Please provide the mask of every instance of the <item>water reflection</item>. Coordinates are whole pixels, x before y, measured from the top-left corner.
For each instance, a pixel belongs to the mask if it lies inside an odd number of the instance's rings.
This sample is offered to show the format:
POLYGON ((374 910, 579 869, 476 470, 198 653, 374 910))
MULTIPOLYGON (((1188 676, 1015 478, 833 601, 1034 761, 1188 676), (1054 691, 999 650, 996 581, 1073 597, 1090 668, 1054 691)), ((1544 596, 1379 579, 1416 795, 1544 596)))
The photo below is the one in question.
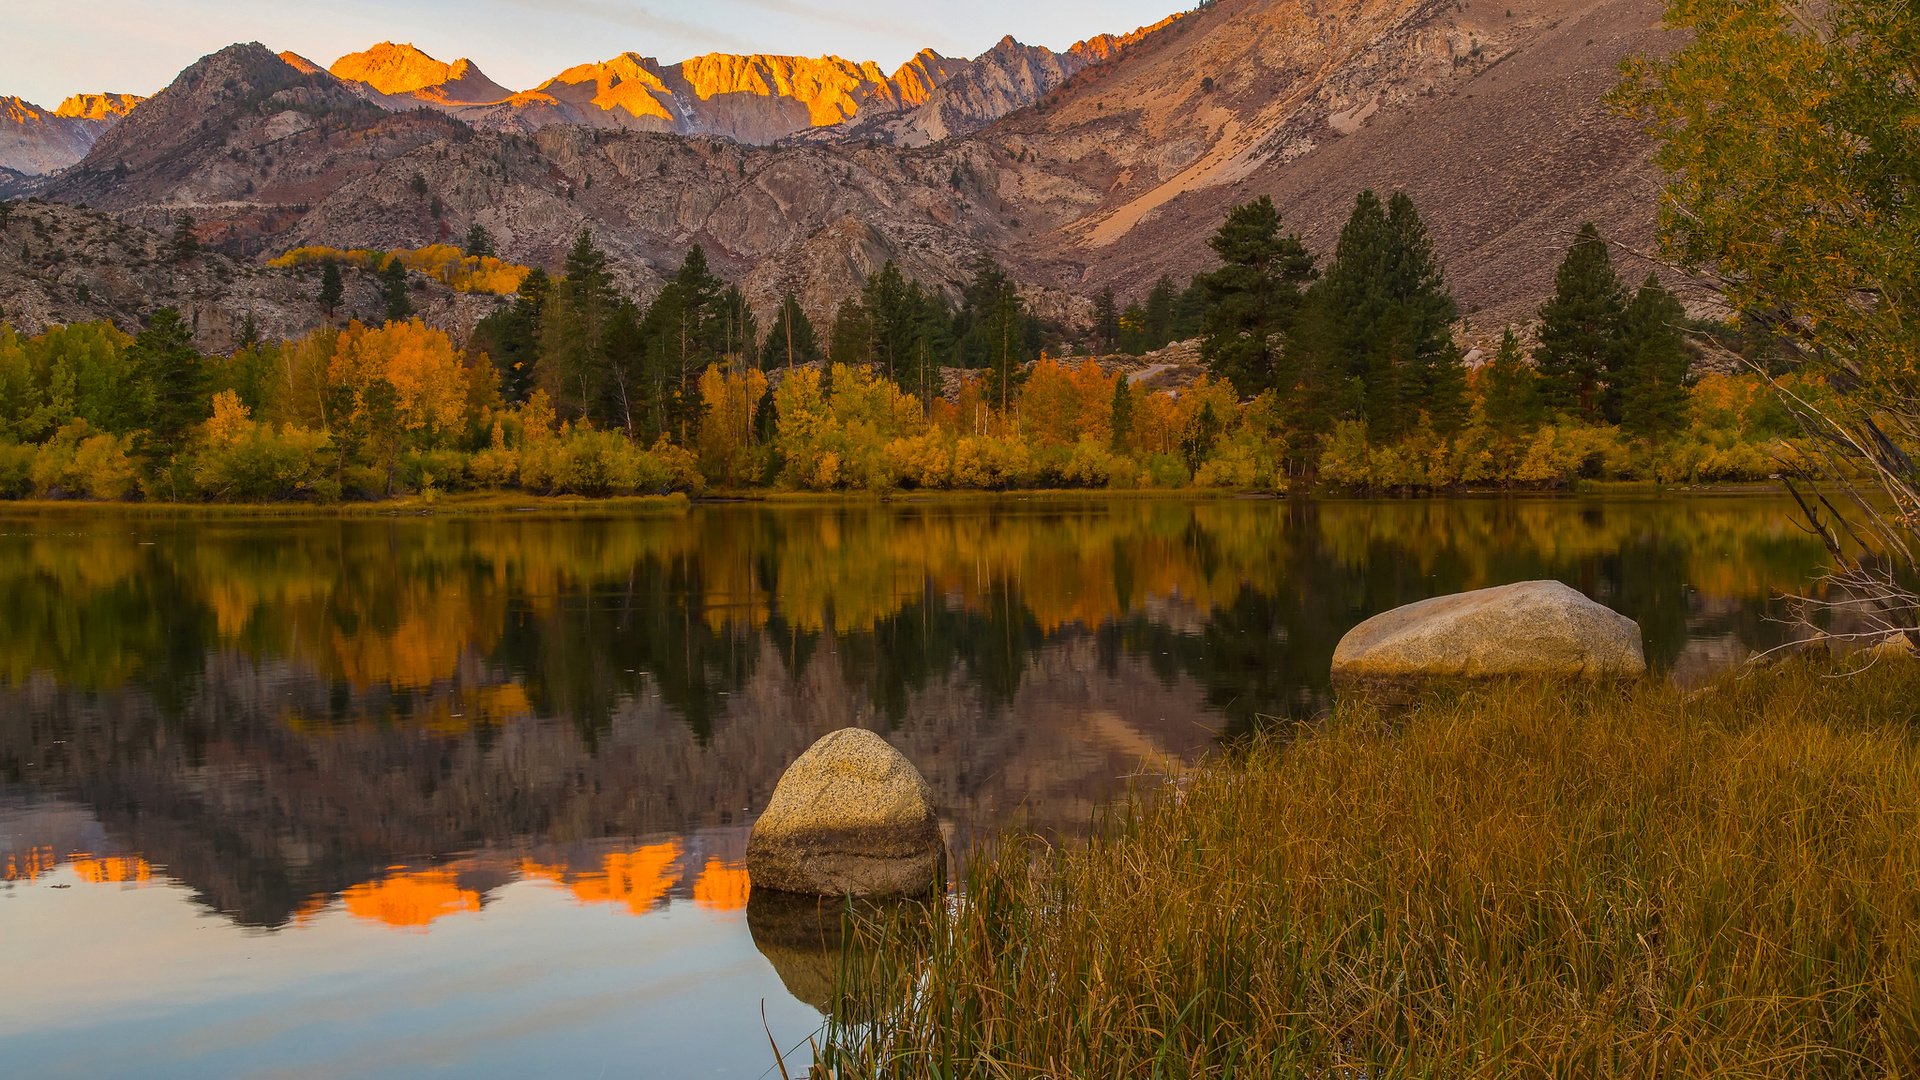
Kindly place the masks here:
POLYGON ((1783 640, 1774 593, 1806 591, 1822 563, 1820 549, 1773 499, 1583 501, 1536 499, 1359 503, 1117 501, 846 508, 701 507, 677 518, 196 522, 87 517, 0 518, 0 798, 29 809, 0 818, 5 876, 0 921, 42 931, 50 910, 92 911, 85 889, 146 887, 247 933, 301 930, 434 939, 538 913, 546 933, 608 915, 733 937, 689 971, 746 947, 745 829, 787 763, 822 733, 853 723, 883 732, 927 773, 955 849, 1009 823, 1078 830, 1135 775, 1165 769, 1257 725, 1310 715, 1327 704, 1327 664, 1339 635, 1372 613, 1430 595, 1536 577, 1560 578, 1641 621, 1651 662, 1691 678, 1783 640))

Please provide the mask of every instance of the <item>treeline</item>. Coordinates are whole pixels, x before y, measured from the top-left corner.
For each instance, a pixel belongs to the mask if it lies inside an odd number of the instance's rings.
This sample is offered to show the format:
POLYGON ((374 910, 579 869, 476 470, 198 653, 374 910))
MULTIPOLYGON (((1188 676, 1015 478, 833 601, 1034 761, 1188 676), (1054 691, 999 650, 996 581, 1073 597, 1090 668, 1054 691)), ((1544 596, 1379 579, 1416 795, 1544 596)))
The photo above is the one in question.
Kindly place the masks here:
MULTIPOLYGON (((1691 481, 1764 477, 1793 452, 1791 424, 1757 376, 1691 379, 1684 313, 1654 278, 1629 291, 1590 226, 1572 244, 1528 355, 1515 332, 1471 371, 1453 332, 1458 313, 1413 203, 1363 192, 1330 260, 1322 267, 1264 199, 1234 209, 1212 241, 1221 263, 1180 293, 1163 281, 1144 305, 1172 320, 1152 333, 1183 333, 1193 319, 1211 375, 1177 391, 1152 390, 1093 362, 1048 358, 1045 329, 998 266, 978 262, 956 305, 888 263, 840 305, 823 336, 790 294, 763 328, 738 287, 715 274, 697 246, 645 307, 618 291, 605 254, 582 232, 557 275, 531 270, 511 304, 478 324, 466 348, 408 316, 402 259, 383 261, 396 283, 384 326, 323 327, 293 342, 251 342, 231 356, 201 357, 178 313, 161 310, 133 337, 103 323, 59 327, 27 339, 0 324, 0 496, 323 501, 478 488, 595 495, 772 486, 800 489, 1171 487, 1281 488, 1318 481, 1342 487, 1557 486, 1585 477, 1691 481)), ((1826 389, 1803 379, 1798 392, 1818 398, 1826 389)))

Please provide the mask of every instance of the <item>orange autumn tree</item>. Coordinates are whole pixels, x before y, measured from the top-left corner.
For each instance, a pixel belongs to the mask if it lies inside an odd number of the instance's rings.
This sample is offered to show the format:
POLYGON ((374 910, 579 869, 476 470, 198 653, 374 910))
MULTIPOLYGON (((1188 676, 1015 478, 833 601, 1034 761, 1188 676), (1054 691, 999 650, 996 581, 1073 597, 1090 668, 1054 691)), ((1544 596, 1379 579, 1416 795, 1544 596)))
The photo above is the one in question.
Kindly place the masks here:
POLYGON ((1105 444, 1110 438, 1114 377, 1108 376, 1091 357, 1072 368, 1044 356, 1034 365, 1021 392, 1019 403, 1020 426, 1030 441, 1038 447, 1067 447, 1085 439, 1105 444))
POLYGON ((329 381, 351 391, 356 407, 365 407, 367 390, 381 380, 392 387, 395 414, 400 428, 407 433, 431 436, 454 431, 462 424, 473 387, 463 356, 446 334, 416 319, 373 329, 354 321, 340 334, 329 371, 329 381))

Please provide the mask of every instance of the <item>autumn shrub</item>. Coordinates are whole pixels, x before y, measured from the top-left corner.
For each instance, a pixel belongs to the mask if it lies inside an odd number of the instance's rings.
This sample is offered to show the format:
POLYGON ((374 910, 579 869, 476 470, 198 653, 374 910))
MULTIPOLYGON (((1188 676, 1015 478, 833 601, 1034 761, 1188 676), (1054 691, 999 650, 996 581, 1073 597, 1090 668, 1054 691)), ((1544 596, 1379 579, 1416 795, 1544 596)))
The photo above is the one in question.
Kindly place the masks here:
POLYGON ((130 438, 95 432, 85 420, 75 419, 60 428, 36 453, 29 470, 30 481, 35 493, 44 497, 66 497, 120 500, 128 498, 136 491, 138 471, 130 455, 130 438))
POLYGON ((0 443, 0 498, 15 499, 26 497, 33 491, 32 468, 38 450, 35 446, 11 443, 0 443))
POLYGON ((297 497, 311 494, 313 482, 321 476, 324 463, 322 453, 329 441, 327 434, 287 426, 279 428, 253 420, 249 411, 233 391, 223 391, 214 397, 212 417, 203 425, 201 446, 192 466, 192 480, 199 493, 213 499, 251 501, 297 497))
POLYGON ((401 456, 399 478, 402 486, 413 491, 463 491, 471 486, 470 455, 450 448, 412 450, 401 456))
POLYGON ((1172 453, 1156 453, 1148 456, 1142 465, 1141 478, 1142 486, 1157 488, 1177 488, 1186 486, 1191 480, 1191 474, 1185 461, 1180 455, 1172 453))
POLYGON ((953 447, 940 431, 930 430, 916 435, 894 439, 887 444, 886 451, 890 467, 904 486, 922 489, 941 489, 951 486, 953 479, 953 447))
POLYGON ((955 487, 983 490, 1000 490, 1032 486, 1038 475, 1032 452, 1025 442, 1016 436, 995 436, 965 437, 958 440, 954 448, 953 481, 955 487))

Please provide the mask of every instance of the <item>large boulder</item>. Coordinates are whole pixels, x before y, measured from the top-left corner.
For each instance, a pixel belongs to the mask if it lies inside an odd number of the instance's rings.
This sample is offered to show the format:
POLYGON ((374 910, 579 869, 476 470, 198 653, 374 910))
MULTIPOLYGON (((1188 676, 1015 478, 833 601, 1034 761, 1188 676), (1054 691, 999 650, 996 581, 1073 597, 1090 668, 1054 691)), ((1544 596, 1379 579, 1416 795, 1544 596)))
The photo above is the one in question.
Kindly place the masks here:
POLYGON ((1354 626, 1337 644, 1331 667, 1335 690, 1371 692, 1386 698, 1402 696, 1434 682, 1520 676, 1556 678, 1619 679, 1638 677, 1646 668, 1638 624, 1557 581, 1531 581, 1424 600, 1383 613, 1354 626))
POLYGON ((793 762, 782 776, 748 840, 747 865, 753 889, 816 895, 870 897, 923 895, 937 889, 943 880, 945 849, 927 782, 909 761, 875 733, 851 727, 825 735, 793 762))

